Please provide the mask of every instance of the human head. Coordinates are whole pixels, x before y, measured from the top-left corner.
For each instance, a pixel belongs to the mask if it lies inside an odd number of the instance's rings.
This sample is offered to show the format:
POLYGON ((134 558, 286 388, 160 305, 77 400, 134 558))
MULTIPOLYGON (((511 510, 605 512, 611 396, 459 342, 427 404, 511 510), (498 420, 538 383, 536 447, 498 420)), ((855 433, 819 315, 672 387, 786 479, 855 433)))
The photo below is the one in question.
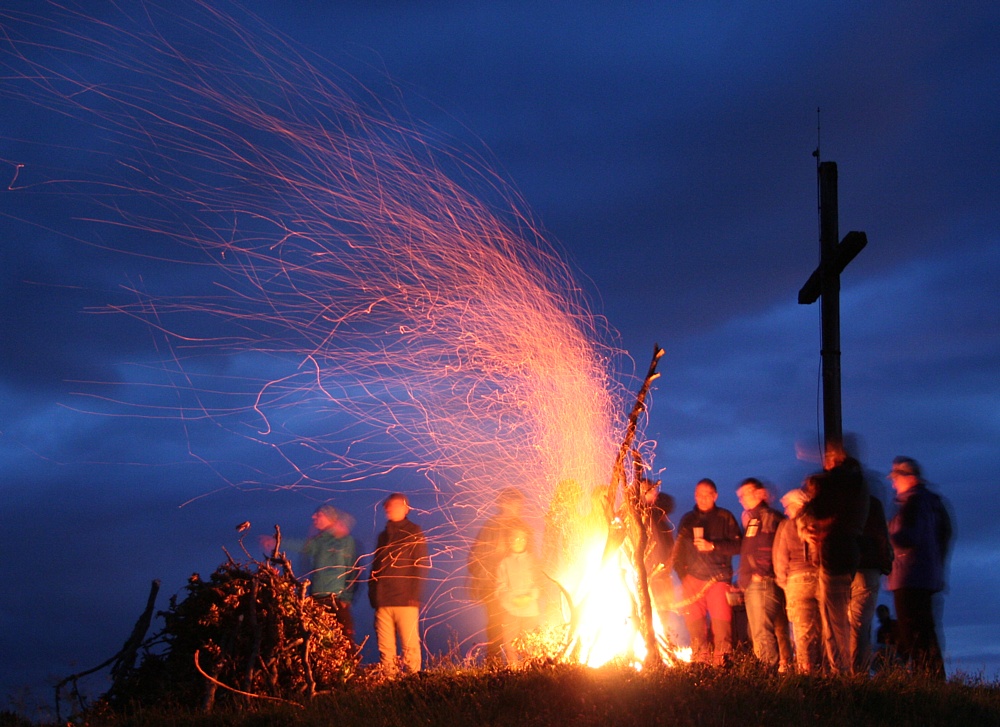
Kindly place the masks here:
POLYGON ((757 478, 750 477, 743 480, 736 492, 741 504, 745 510, 752 510, 763 502, 767 500, 767 490, 763 483, 757 478))
POLYGON ((508 538, 508 543, 510 550, 514 553, 522 553, 527 549, 528 539, 528 532, 523 528, 513 528, 510 532, 508 538))
POLYGON ((830 470, 839 465, 848 457, 844 449, 843 443, 834 440, 829 442, 826 447, 824 455, 824 470, 830 470))
POLYGON ((898 456, 893 459, 892 467, 889 476, 888 476, 894 489, 897 493, 901 494, 911 489, 920 483, 922 478, 920 465, 913 459, 905 456, 898 456))
POLYGON ((805 496, 805 501, 812 499, 816 494, 818 492, 821 481, 821 476, 818 474, 812 474, 805 477, 801 488, 805 496))
POLYGON ((884 604, 879 604, 876 609, 876 614, 880 622, 887 621, 890 617, 890 610, 888 606, 884 604))
POLYGON ((383 505, 387 519, 392 522, 398 522, 406 518, 410 508, 407 497, 401 493, 392 493, 384 500, 383 505))
POLYGON ((801 488, 794 488, 781 497, 781 503, 784 507, 785 513, 789 518, 797 517, 803 506, 809 498, 805 490, 801 488))
POLYGON ((349 534, 354 524, 354 518, 330 504, 326 503, 317 507, 313 514, 312 519, 314 526, 321 531, 328 531, 337 537, 343 537, 349 534))
POLYGON ((711 479, 705 478, 697 483, 695 489, 694 496, 697 509, 706 513, 714 507, 718 497, 717 485, 711 479))
POLYGON ((523 509, 524 497, 523 493, 518 489, 514 487, 506 487, 499 492, 496 499, 496 504, 502 514, 506 516, 518 517, 523 509))

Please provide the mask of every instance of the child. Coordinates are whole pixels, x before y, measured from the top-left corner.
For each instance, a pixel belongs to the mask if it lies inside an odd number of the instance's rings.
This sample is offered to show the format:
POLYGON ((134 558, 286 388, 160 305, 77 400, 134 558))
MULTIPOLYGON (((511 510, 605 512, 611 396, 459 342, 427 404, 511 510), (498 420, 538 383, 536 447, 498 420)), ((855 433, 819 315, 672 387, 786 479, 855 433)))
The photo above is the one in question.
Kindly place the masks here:
POLYGON ((509 665, 513 667, 518 665, 518 656, 513 644, 513 640, 535 626, 539 615, 539 572, 536 559, 528 550, 528 531, 523 528, 514 528, 509 535, 509 543, 510 553, 500 563, 497 574, 497 586, 496 595, 503 612, 502 621, 503 651, 509 665))

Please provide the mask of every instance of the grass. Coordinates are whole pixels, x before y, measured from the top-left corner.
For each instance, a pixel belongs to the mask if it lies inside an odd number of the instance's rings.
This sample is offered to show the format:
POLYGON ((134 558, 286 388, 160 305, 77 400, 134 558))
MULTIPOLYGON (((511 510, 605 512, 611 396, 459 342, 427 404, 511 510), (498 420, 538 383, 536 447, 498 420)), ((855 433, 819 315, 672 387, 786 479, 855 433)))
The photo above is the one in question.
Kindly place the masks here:
MULTIPOLYGON (((318 697, 304 708, 256 702, 241 710, 205 714, 181 708, 144 709, 120 715, 91 713, 74 720, 78 724, 126 727, 373 727, 380 725, 463 727, 467 725, 518 726, 549 725, 647 727, 658 725, 711 727, 729 725, 796 725, 818 727, 825 725, 964 725, 973 726, 1000 725, 1000 685, 969 679, 953 679, 948 682, 929 681, 898 671, 870 679, 765 674, 750 660, 722 671, 695 665, 639 673, 623 665, 598 669, 568 665, 535 666, 519 671, 441 667, 396 681, 350 686, 334 694, 318 697)), ((0 725, 13 725, 17 722, 0 720, 0 725)))

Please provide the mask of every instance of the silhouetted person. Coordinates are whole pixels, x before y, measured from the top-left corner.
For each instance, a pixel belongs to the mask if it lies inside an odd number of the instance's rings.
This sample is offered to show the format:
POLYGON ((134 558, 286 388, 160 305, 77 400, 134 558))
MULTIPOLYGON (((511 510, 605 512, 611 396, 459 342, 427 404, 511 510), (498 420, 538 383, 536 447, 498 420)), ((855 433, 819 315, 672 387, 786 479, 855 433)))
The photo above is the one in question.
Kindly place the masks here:
POLYGON ((936 632, 933 610, 933 595, 943 590, 945 565, 952 534, 951 520, 940 497, 929 490, 917 462, 911 458, 899 456, 894 459, 889 477, 896 494, 897 512, 888 525, 895 558, 888 580, 888 589, 893 592, 898 628, 898 646, 901 659, 914 669, 943 679, 945 675, 943 657, 936 632))
POLYGON ((860 550, 859 566, 852 582, 849 616, 851 629, 850 644, 854 673, 868 675, 871 665, 871 627, 879 592, 881 577, 890 573, 893 561, 893 552, 890 544, 884 509, 879 499, 871 494, 869 504, 869 513, 859 542, 860 550))
POLYGON ((832 673, 851 673, 853 665, 851 659, 851 629, 849 615, 852 583, 860 561, 860 539, 869 509, 869 492, 858 460, 846 456, 840 447, 833 445, 826 453, 825 470, 808 478, 809 488, 814 489, 799 518, 800 536, 805 542, 810 556, 818 566, 818 596, 827 664, 832 673))
POLYGON ((880 671, 891 665, 898 663, 897 642, 897 621, 892 618, 889 607, 883 603, 876 607, 876 615, 879 625, 876 631, 876 643, 873 664, 875 672, 880 671))
POLYGON ((653 543, 645 563, 649 580, 649 585, 653 604, 665 632, 667 628, 672 606, 674 583, 671 575, 674 543, 674 528, 669 516, 674 512, 675 504, 673 497, 660 491, 660 481, 643 483, 648 487, 643 493, 650 510, 653 543))

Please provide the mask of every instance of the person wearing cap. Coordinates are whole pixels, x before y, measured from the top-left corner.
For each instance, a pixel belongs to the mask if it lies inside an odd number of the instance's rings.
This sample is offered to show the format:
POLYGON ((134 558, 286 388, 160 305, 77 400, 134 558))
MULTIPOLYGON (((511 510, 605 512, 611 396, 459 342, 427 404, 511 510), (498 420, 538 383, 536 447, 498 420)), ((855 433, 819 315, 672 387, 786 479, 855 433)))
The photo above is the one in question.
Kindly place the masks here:
POLYGON ((892 592, 897 616, 898 646, 900 658, 914 669, 941 679, 945 678, 943 657, 936 631, 933 609, 933 596, 944 589, 945 565, 952 535, 951 521, 941 497, 928 488, 917 462, 909 457, 899 456, 894 459, 889 477, 896 496, 897 512, 888 523, 889 535, 895 554, 887 586, 892 592))
POLYGON ((419 611, 422 601, 423 584, 430 566, 426 540, 422 529, 407 517, 410 510, 408 499, 403 493, 392 493, 383 503, 387 521, 385 529, 379 534, 368 585, 369 601, 375 612, 375 628, 381 666, 386 676, 393 677, 398 674, 397 657, 397 635, 402 652, 403 662, 409 672, 415 673, 421 670, 421 648, 419 632, 419 611))
POLYGON ((773 545, 778 525, 786 518, 769 505, 767 488, 759 479, 752 477, 743 480, 735 493, 744 509, 742 516, 744 531, 740 552, 738 583, 744 594, 749 629, 755 656, 762 663, 784 674, 792 657, 784 591, 776 583, 773 562, 773 545))
POLYGON ((822 631, 818 595, 818 568, 809 556, 805 544, 799 535, 797 518, 809 497, 805 488, 795 488, 786 493, 781 500, 786 516, 778 525, 774 541, 772 555, 776 582, 784 591, 786 599, 786 609, 794 637, 796 669, 799 674, 819 673, 823 666, 823 654, 822 631))
POLYGON ((307 574, 311 581, 311 594, 314 600, 328 608, 334 614, 348 640, 354 641, 354 627, 351 606, 357 574, 356 561, 356 542, 350 532, 354 524, 354 518, 330 504, 322 504, 312 514, 313 525, 317 532, 306 541, 301 551, 309 558, 312 570, 307 574))
POLYGON ((732 631, 732 610, 728 600, 733 575, 732 558, 739 553, 741 537, 740 526, 731 512, 717 506, 718 493, 716 484, 706 477, 697 483, 695 489, 695 508, 684 515, 679 524, 673 564, 681 583, 684 619, 690 636, 693 661, 723 666, 727 663, 733 646, 732 631), (714 644, 708 643, 709 620, 714 644))

